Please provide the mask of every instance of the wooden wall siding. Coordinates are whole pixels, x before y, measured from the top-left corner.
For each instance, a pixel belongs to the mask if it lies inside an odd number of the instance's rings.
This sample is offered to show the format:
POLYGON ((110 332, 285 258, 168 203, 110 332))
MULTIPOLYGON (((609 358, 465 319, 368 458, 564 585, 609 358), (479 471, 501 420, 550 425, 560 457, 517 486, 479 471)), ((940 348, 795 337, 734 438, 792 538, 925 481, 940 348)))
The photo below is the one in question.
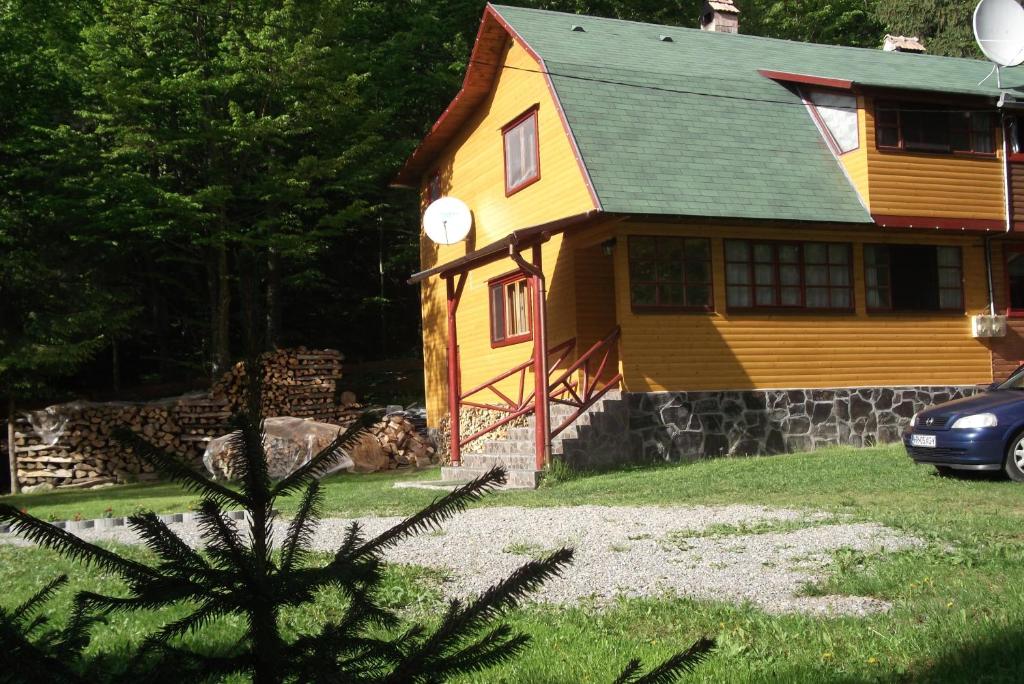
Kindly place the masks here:
POLYGON ((870 207, 870 196, 868 172, 868 160, 866 140, 866 121, 864 109, 864 96, 857 96, 858 109, 859 147, 839 157, 850 180, 860 197, 861 201, 865 207, 870 207))
MULTIPOLYGON (((535 73, 539 65, 520 45, 510 41, 503 58, 508 66, 531 70, 501 69, 493 91, 432 171, 424 179, 425 185, 436 170, 443 194, 459 197, 474 211, 474 229, 466 243, 440 248, 421 236, 421 267, 426 269, 485 246, 514 230, 585 212, 595 208, 543 74, 535 73), (533 105, 538 105, 541 180, 509 197, 505 196, 503 141, 500 129, 533 105)), ((508 259, 470 274, 458 316, 464 389, 470 388, 529 358, 532 342, 490 349, 487 280, 516 268, 508 259)), ((447 410, 447 335, 444 282, 435 277, 422 285, 424 354, 428 420, 435 427, 447 410)), ((575 322, 571 259, 559 256, 561 238, 556 236, 543 249, 544 268, 549 281, 549 338, 554 343, 575 336, 575 322)))
MULTIPOLYGON (((997 157, 879 151, 876 145, 873 98, 865 98, 864 127, 870 190, 870 213, 882 215, 1005 220, 1005 213, 1002 160, 1001 151, 997 157)), ((1001 136, 997 135, 997 150, 1002 148, 1001 136)))
MULTIPOLYGON (((993 338, 987 342, 991 350, 994 381, 1004 379, 1024 361, 1024 318, 1009 318, 1007 322, 1007 335, 1002 338, 993 338)), ((1002 241, 994 240, 992 245, 993 259, 993 284, 996 313, 1006 314, 1008 304, 1005 265, 1005 256, 1002 241)))
POLYGON ((1024 222, 1024 163, 1018 162, 1010 164, 1010 180, 1011 200, 1014 222, 1024 222))
MULTIPOLYGON (((613 256, 606 256, 599 244, 588 247, 574 250, 576 302, 576 326, 577 350, 581 355, 595 343, 605 338, 614 328, 617 323, 615 307, 615 276, 613 256)), ((618 368, 618 358, 617 353, 610 357, 606 370, 605 377, 613 377, 618 368)), ((572 249, 571 245, 567 243, 566 248, 572 249)))
POLYGON ((931 234, 924 236, 860 231, 738 228, 626 224, 619 228, 619 246, 616 250, 617 316, 623 332, 620 350, 627 391, 703 390, 842 387, 856 386, 988 383, 992 375, 991 355, 986 345, 970 337, 969 315, 929 314, 866 314, 861 245, 871 242, 949 244, 963 246, 967 313, 982 313, 988 305, 982 238, 931 234), (779 313, 729 314, 726 308, 723 238, 772 238, 853 242, 856 312, 852 314, 779 313), (627 234, 713 235, 715 314, 633 314, 629 306, 627 250, 621 248, 627 234))

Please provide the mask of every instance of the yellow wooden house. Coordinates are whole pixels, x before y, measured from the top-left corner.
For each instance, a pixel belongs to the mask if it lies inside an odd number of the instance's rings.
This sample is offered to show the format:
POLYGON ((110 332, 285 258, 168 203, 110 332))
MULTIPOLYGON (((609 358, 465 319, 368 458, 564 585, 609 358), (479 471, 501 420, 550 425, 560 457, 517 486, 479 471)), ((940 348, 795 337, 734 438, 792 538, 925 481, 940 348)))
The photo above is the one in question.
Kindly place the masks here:
POLYGON ((420 190, 424 207, 444 195, 461 199, 472 210, 473 231, 458 245, 421 242, 422 271, 411 279, 421 287, 429 423, 451 433, 449 479, 467 477, 497 462, 512 467, 518 482, 529 485, 552 456, 589 468, 633 461, 793 451, 826 445, 892 442, 915 411, 930 403, 969 393, 1016 368, 1024 352, 1024 243, 1016 240, 1024 221, 1024 135, 1013 98, 1000 94, 985 62, 900 52, 808 44, 741 35, 730 2, 716 2, 700 20, 704 28, 681 28, 492 5, 485 11, 462 89, 400 172, 396 184, 420 190))

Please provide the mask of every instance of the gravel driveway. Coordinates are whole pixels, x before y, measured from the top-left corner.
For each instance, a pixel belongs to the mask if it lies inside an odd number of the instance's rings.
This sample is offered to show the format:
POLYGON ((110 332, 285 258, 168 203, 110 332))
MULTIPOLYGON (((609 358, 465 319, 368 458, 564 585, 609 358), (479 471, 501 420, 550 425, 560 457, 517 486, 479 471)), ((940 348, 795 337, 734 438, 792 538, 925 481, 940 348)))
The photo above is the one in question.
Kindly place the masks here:
MULTIPOLYGON (((615 507, 585 506, 561 508, 474 508, 451 519, 442 530, 407 540, 386 555, 389 561, 446 569, 448 577, 441 588, 449 597, 477 594, 531 558, 565 545, 576 548, 575 562, 562 578, 552 580, 534 596, 536 601, 569 605, 586 598, 605 603, 619 596, 679 596, 753 604, 771 613, 796 612, 823 615, 862 615, 889 609, 889 604, 875 598, 854 596, 800 596, 803 585, 827 577, 836 550, 850 549, 867 553, 886 553, 922 545, 923 541, 875 523, 849 523, 823 514, 741 505, 714 507, 615 507)), ((352 520, 328 519, 321 524, 313 544, 324 551, 336 548, 352 520)), ((132 543, 137 541, 129 529, 79 531, 81 537, 132 543)), ((372 517, 359 519, 368 535, 381 531, 402 519, 372 517)), ((193 545, 199 542, 194 523, 173 524, 171 528, 193 545)))

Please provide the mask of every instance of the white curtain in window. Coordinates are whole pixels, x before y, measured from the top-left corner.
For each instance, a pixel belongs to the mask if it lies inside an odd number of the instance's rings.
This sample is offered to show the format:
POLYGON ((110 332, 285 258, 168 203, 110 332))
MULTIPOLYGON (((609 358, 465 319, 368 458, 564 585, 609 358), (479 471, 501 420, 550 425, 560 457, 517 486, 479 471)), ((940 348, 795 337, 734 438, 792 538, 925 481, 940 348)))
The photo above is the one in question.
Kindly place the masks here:
POLYGON ((536 115, 529 117, 505 133, 506 160, 506 179, 508 188, 514 188, 535 177, 538 172, 536 115))

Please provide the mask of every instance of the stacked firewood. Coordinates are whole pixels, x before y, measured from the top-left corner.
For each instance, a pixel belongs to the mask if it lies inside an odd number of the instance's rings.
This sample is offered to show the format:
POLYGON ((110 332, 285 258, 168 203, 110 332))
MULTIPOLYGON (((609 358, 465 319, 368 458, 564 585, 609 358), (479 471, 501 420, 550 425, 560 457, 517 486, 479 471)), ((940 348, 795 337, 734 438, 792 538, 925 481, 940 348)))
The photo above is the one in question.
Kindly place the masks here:
MULTIPOLYGON (((210 391, 149 403, 96 403, 76 402, 52 407, 18 420, 15 437, 19 480, 23 487, 89 487, 103 484, 156 478, 151 466, 144 464, 111 436, 117 427, 128 427, 153 444, 174 453, 199 469, 209 442, 230 432, 229 421, 232 412, 242 408, 246 390, 245 365, 237 364, 210 391)), ((299 348, 268 353, 262 358, 264 417, 288 416, 348 427, 366 411, 351 392, 339 392, 343 356, 337 351, 299 348)), ((434 449, 426 436, 401 413, 385 418, 370 430, 389 464, 383 467, 424 466, 435 461, 434 449)))
MULTIPOLYGON (((339 404, 336 395, 342 374, 343 354, 333 350, 309 350, 303 347, 266 353, 261 358, 264 411, 267 416, 289 416, 306 417, 325 422, 335 422, 339 417, 339 404)), ((213 387, 212 396, 226 400, 231 410, 242 408, 248 386, 245 363, 238 363, 213 387)))
POLYGON ((400 413, 388 416, 373 426, 370 430, 384 452, 389 457, 389 468, 397 468, 409 466, 426 467, 437 462, 436 449, 424 432, 420 431, 409 418, 400 413))

